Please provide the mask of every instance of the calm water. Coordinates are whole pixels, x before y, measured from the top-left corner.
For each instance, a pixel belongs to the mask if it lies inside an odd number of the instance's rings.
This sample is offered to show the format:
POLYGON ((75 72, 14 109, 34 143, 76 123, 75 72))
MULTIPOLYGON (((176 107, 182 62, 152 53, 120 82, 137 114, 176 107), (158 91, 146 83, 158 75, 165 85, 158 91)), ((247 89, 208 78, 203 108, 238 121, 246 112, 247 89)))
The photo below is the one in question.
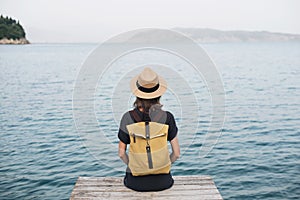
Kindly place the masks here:
MULTIPOLYGON (((204 158, 199 158, 198 153, 203 141, 203 136, 209 125, 210 108, 208 98, 208 93, 203 90, 196 91, 201 103, 200 128, 192 142, 184 133, 179 134, 184 152, 180 160, 174 164, 171 172, 175 175, 208 175, 212 176, 224 199, 300 199, 300 54, 300 43, 229 43, 227 44, 207 44, 203 46, 215 62, 224 82, 226 97, 226 118, 222 134, 215 148, 204 158)), ((1 91, 0 102, 1 107, 0 114, 1 139, 0 158, 0 199, 68 199, 78 176, 122 176, 125 168, 117 156, 117 137, 118 119, 111 118, 111 111, 100 102, 110 101, 109 98, 101 96, 101 91, 110 90, 118 80, 117 72, 111 71, 109 78, 113 82, 105 84, 96 97, 95 112, 101 127, 106 133, 112 144, 101 151, 97 151, 85 143, 85 138, 77 132, 73 119, 72 108, 72 94, 75 80, 81 65, 96 45, 86 44, 36 44, 23 46, 0 46, 0 87, 1 91)), ((158 62, 164 62, 176 67, 183 66, 180 60, 153 52, 145 52, 122 59, 114 64, 125 66, 135 62, 142 63, 150 56, 155 56, 158 62)), ((179 127, 184 127, 176 101, 172 101, 172 93, 168 93, 162 100, 166 108, 174 113, 179 127)), ((96 134, 95 141, 103 139, 96 134)), ((129 106, 125 105, 124 110, 129 106)))

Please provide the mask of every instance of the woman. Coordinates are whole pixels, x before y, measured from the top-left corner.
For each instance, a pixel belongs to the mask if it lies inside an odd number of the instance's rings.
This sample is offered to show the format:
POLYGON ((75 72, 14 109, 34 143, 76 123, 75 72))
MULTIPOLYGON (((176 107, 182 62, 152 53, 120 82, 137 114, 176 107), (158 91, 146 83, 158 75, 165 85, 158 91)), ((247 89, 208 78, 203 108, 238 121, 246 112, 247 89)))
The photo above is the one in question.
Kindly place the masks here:
POLYGON ((119 140, 119 156, 128 167, 127 168, 124 180, 124 185, 127 187, 137 191, 159 191, 170 188, 173 184, 173 179, 170 173, 170 169, 171 163, 175 162, 180 157, 180 150, 177 135, 178 130, 173 116, 170 112, 161 110, 160 97, 166 91, 167 87, 166 81, 149 68, 145 68, 142 73, 135 77, 131 81, 131 89, 136 98, 134 105, 134 109, 124 114, 122 118, 118 135, 119 140), (167 146, 167 141, 171 142, 172 152, 170 155, 167 146), (127 144, 130 145, 129 157, 126 152, 127 144), (136 155, 142 155, 139 157, 136 155))

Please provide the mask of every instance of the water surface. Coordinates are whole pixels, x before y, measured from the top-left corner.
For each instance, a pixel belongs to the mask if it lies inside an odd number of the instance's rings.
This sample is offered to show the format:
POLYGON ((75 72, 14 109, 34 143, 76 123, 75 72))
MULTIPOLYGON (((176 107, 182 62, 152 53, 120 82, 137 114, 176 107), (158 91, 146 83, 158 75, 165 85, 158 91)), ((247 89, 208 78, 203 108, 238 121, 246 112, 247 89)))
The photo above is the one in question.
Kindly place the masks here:
MULTIPOLYGON (((224 199, 298 199, 300 195, 300 167, 299 163, 300 147, 300 91, 300 43, 225 43, 223 44, 208 44, 202 45, 216 64, 223 80, 226 96, 226 118, 222 134, 213 150, 204 158, 199 158, 198 154, 206 131, 210 124, 209 117, 211 108, 208 91, 200 86, 195 95, 200 98, 202 113, 194 123, 200 122, 200 127, 193 140, 185 139, 187 133, 179 133, 184 152, 180 160, 173 165, 172 170, 173 175, 208 175, 212 176, 224 199)), ((109 98, 101 96, 101 91, 111 90, 118 81, 116 74, 110 71, 112 83, 98 86, 99 92, 96 96, 95 113, 99 120, 107 120, 107 123, 100 122, 93 133, 97 136, 97 128, 104 130, 111 142, 110 146, 95 153, 86 144, 83 137, 77 131, 73 120, 72 107, 72 94, 75 80, 81 65, 96 45, 92 44, 34 44, 21 46, 0 45, 0 106, 1 147, 0 156, 0 199, 68 199, 78 176, 123 176, 124 166, 117 156, 117 137, 118 119, 112 118, 111 111, 102 101, 109 102, 109 98), (115 149, 110 147, 115 145, 115 149)), ((157 56, 158 61, 172 65, 175 69, 185 65, 178 59, 155 52, 143 52, 137 55, 131 55, 113 64, 127 66, 133 62, 142 63, 149 57, 157 56)), ((166 108, 174 113, 179 127, 184 127, 176 99, 172 98, 172 92, 169 92, 162 100, 166 108)), ((103 138, 98 137, 100 145, 103 138)), ((124 110, 129 106, 126 101, 124 110)))

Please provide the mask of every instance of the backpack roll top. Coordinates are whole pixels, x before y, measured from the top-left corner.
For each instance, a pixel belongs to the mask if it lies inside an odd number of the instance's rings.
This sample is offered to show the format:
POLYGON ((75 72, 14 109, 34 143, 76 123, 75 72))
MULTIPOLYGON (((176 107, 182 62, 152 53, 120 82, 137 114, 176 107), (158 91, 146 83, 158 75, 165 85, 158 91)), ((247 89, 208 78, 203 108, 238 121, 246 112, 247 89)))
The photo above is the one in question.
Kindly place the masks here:
POLYGON ((169 126, 168 125, 155 122, 139 122, 133 124, 127 125, 127 129, 129 133, 130 137, 129 161, 128 165, 133 175, 136 176, 152 174, 158 174, 169 173, 170 171, 171 164, 169 156, 169 152, 167 142, 168 130, 169 126))

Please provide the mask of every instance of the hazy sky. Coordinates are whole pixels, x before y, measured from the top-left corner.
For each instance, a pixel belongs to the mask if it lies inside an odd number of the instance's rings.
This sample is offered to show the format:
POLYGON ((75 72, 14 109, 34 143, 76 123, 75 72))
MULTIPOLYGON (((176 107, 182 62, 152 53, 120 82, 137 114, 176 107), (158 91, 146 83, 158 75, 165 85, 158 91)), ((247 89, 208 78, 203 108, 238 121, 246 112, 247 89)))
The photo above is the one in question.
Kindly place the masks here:
POLYGON ((78 1, 74 0, 0 0, 0 14, 7 15, 19 20, 25 29, 28 39, 32 42, 99 42, 109 38, 121 32, 144 27, 173 28, 173 27, 212 28, 224 30, 263 30, 279 32, 296 33, 300 34, 300 1, 294 0, 188 0, 109 0, 105 1, 87 0, 78 1))

